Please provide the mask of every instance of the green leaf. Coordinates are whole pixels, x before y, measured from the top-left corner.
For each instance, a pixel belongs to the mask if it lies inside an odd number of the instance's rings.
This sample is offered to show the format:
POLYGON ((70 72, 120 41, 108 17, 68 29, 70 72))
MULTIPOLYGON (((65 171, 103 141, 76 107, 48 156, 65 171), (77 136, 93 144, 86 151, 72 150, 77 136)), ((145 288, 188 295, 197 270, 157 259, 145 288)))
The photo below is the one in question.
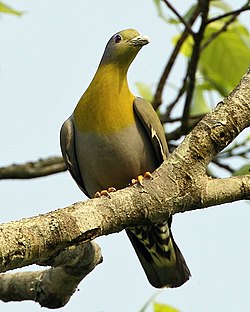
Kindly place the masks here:
POLYGON ((208 91, 215 91, 215 89, 213 85, 212 85, 207 81, 204 82, 199 84, 199 87, 203 89, 201 90, 208 91))
MULTIPOLYGON (((183 55, 184 53, 184 56, 189 57, 191 56, 193 46, 194 42, 194 41, 192 36, 188 36, 182 46, 180 50, 183 55)), ((180 37, 180 35, 175 35, 172 39, 173 44, 175 45, 179 39, 180 37)))
POLYGON ((147 301, 139 311, 140 312, 146 312, 147 309, 151 304, 156 296, 158 296, 162 289, 158 289, 147 301))
POLYGON ((190 111, 190 115, 193 116, 197 116, 205 114, 211 111, 211 110, 208 104, 206 103, 204 95, 204 85, 197 85, 194 91, 194 94, 192 103, 190 111))
MULTIPOLYGON (((203 79, 207 83, 223 96, 226 96, 238 83, 248 67, 250 56, 250 35, 246 27, 236 21, 229 26, 227 30, 223 32, 202 50, 198 66, 198 69, 203 79)), ((204 39, 202 43, 203 44, 215 33, 221 29, 224 25, 225 19, 212 22, 206 29, 204 39)), ((194 42, 192 37, 190 35, 185 41, 181 49, 181 51, 188 59, 191 55, 194 42)), ((175 44, 179 38, 179 35, 172 38, 175 44)))
POLYGON ((165 20, 170 24, 178 24, 181 22, 179 20, 172 18, 167 19, 165 20))
POLYGON ((13 9, 9 6, 8 6, 2 2, 0 2, 0 13, 4 13, 11 14, 15 15, 20 16, 24 13, 23 12, 15 10, 16 9, 13 9))
POLYGON ((220 9, 224 12, 226 13, 230 11, 232 11, 231 5, 230 7, 227 3, 226 3, 220 0, 214 0, 216 1, 211 1, 210 4, 211 7, 219 8, 220 9))
POLYGON ((157 12, 159 17, 163 19, 164 21, 169 22, 169 19, 166 17, 165 16, 162 9, 161 4, 162 1, 160 0, 153 0, 154 3, 156 7, 157 12))
POLYGON ((198 5, 196 4, 194 5, 192 5, 189 10, 185 13, 184 18, 184 19, 187 23, 193 15, 195 11, 196 10, 198 5))
MULTIPOLYGON (((202 51, 199 64, 199 69, 202 74, 205 81, 209 81, 219 93, 224 96, 228 94, 238 83, 240 79, 245 72, 249 64, 250 48, 250 36, 248 30, 241 24, 237 22, 232 23, 226 31, 222 33, 215 39, 202 51)), ((224 26, 224 22, 220 20, 209 25, 206 30, 205 34, 205 38, 210 38, 212 34, 216 32, 224 26)))
POLYGON ((153 94, 150 86, 146 85, 145 83, 137 82, 136 81, 136 86, 138 90, 141 97, 147 101, 151 103, 153 99, 153 94))
POLYGON ((244 165, 239 169, 232 174, 235 176, 237 176, 250 174, 250 164, 245 164, 247 165, 244 165))
MULTIPOLYGON (((161 5, 162 3, 162 1, 160 0, 153 0, 154 4, 155 4, 158 15, 161 18, 166 22, 170 24, 182 24, 182 22, 177 18, 167 18, 165 15, 161 5)), ((192 5, 189 10, 185 13, 183 17, 185 21, 189 21, 190 17, 192 16, 194 11, 195 11, 197 7, 196 3, 195 5, 192 5)))
MULTIPOLYGON (((197 8, 197 4, 193 5, 192 5, 184 15, 183 17, 186 22, 188 22, 193 15, 194 12, 197 8)), ((182 23, 179 19, 169 18, 168 20, 167 18, 167 22, 171 24, 182 24, 182 23)))
POLYGON ((154 310, 152 311, 157 312, 179 312, 181 311, 168 305, 157 303, 154 303, 153 306, 154 310))

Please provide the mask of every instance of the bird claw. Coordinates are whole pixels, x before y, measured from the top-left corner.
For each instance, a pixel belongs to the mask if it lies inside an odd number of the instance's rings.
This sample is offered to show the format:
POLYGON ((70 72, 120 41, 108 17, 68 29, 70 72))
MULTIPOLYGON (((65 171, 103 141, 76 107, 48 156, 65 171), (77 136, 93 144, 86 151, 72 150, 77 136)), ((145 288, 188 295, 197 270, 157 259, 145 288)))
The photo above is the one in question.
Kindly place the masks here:
POLYGON ((116 190, 116 188, 112 187, 110 187, 106 190, 101 190, 100 192, 96 192, 94 196, 94 198, 99 198, 103 196, 110 198, 111 198, 110 193, 115 192, 116 190))
POLYGON ((153 177, 151 173, 147 171, 146 173, 145 171, 144 178, 145 179, 151 179, 149 180, 153 179, 153 177))
POLYGON ((142 183, 144 179, 153 179, 152 174, 150 172, 146 172, 144 175, 140 175, 136 178, 138 179, 132 179, 131 181, 131 185, 133 186, 137 184, 140 184, 138 185, 143 186, 143 183, 142 183))

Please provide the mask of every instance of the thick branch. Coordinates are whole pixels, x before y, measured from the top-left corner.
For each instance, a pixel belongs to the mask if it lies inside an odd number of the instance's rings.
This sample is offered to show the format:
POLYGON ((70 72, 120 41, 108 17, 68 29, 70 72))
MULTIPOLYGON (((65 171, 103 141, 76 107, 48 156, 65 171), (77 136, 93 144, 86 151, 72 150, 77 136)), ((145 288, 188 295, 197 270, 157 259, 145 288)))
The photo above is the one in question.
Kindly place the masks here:
POLYGON ((175 170, 183 163, 175 156, 171 161, 164 164, 154 175, 154 181, 145 181, 144 186, 130 187, 112 194, 112 198, 93 199, 83 203, 76 203, 69 207, 36 217, 1 225, 0 229, 1 233, 0 242, 1 249, 0 264, 1 272, 35 263, 40 262, 56 255, 61 250, 68 246, 82 242, 86 242, 98 236, 105 235, 120 231, 126 227, 160 221, 170 214, 199 208, 212 206, 217 204, 250 198, 250 176, 213 180, 200 175, 196 178, 189 176, 187 172, 183 172, 176 174, 175 170), (224 192, 217 192, 217 190, 224 190, 224 192), (165 170, 169 170, 166 176, 165 170))
POLYGON ((21 272, 2 274, 0 276, 0 300, 7 302, 12 301, 32 300, 38 302, 42 306, 49 308, 59 308, 65 305, 75 291, 80 281, 98 265, 102 260, 101 252, 99 246, 93 242, 84 244, 80 244, 66 249, 57 256, 46 261, 46 265, 50 264, 52 268, 45 270, 33 272, 21 272))
POLYGON ((89 200, 85 203, 76 203, 69 207, 47 214, 1 225, 0 230, 0 268, 2 272, 14 268, 40 262, 56 254, 61 250, 68 246, 91 240, 98 236, 120 231, 127 227, 145 223, 161 221, 171 214, 194 209, 212 206, 221 203, 250 198, 250 176, 213 180, 209 179, 205 174, 207 165, 214 157, 220 151, 225 147, 245 128, 250 125, 250 71, 248 71, 237 88, 222 102, 198 124, 182 143, 154 174, 154 181, 144 181, 144 186, 133 186, 112 194, 111 199, 105 198, 89 200), (217 192, 220 188, 223 192, 217 192))
POLYGON ((202 195, 202 199, 204 196, 204 200, 205 206, 202 207, 207 207, 209 203, 218 205, 226 203, 234 202, 238 197, 238 200, 245 199, 250 199, 250 175, 246 175, 248 176, 243 176, 227 178, 223 179, 208 179, 206 186, 202 195), (216 203, 214 202, 216 198, 216 203))

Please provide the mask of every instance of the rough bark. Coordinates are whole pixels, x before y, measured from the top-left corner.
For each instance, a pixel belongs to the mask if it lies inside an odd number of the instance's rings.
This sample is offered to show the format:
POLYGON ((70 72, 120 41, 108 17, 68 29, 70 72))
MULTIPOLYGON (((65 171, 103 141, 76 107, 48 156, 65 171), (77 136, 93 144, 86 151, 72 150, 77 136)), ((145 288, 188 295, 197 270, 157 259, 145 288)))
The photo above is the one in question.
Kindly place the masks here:
MULTIPOLYGON (((89 242, 90 243, 81 244, 73 246, 58 254, 55 258, 47 259, 45 265, 52 265, 50 269, 32 272, 22 272, 3 274, 0 275, 0 299, 7 302, 10 301, 15 301, 32 300, 37 302, 42 306, 50 308, 56 308, 64 306, 68 301, 76 289, 81 280, 97 265, 102 262, 102 258, 100 249, 97 244, 89 242)), ((43 263, 38 264, 43 265, 43 263)))

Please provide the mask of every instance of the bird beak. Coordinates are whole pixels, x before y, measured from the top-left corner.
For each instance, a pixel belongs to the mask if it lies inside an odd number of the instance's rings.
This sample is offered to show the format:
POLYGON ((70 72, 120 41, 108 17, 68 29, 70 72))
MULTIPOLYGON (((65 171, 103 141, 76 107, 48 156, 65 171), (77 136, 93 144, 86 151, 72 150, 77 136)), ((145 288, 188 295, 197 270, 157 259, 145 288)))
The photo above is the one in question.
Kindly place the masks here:
POLYGON ((148 44, 150 41, 149 37, 145 36, 144 36, 138 35, 140 36, 137 36, 130 40, 129 43, 134 46, 139 46, 141 47, 148 44))

